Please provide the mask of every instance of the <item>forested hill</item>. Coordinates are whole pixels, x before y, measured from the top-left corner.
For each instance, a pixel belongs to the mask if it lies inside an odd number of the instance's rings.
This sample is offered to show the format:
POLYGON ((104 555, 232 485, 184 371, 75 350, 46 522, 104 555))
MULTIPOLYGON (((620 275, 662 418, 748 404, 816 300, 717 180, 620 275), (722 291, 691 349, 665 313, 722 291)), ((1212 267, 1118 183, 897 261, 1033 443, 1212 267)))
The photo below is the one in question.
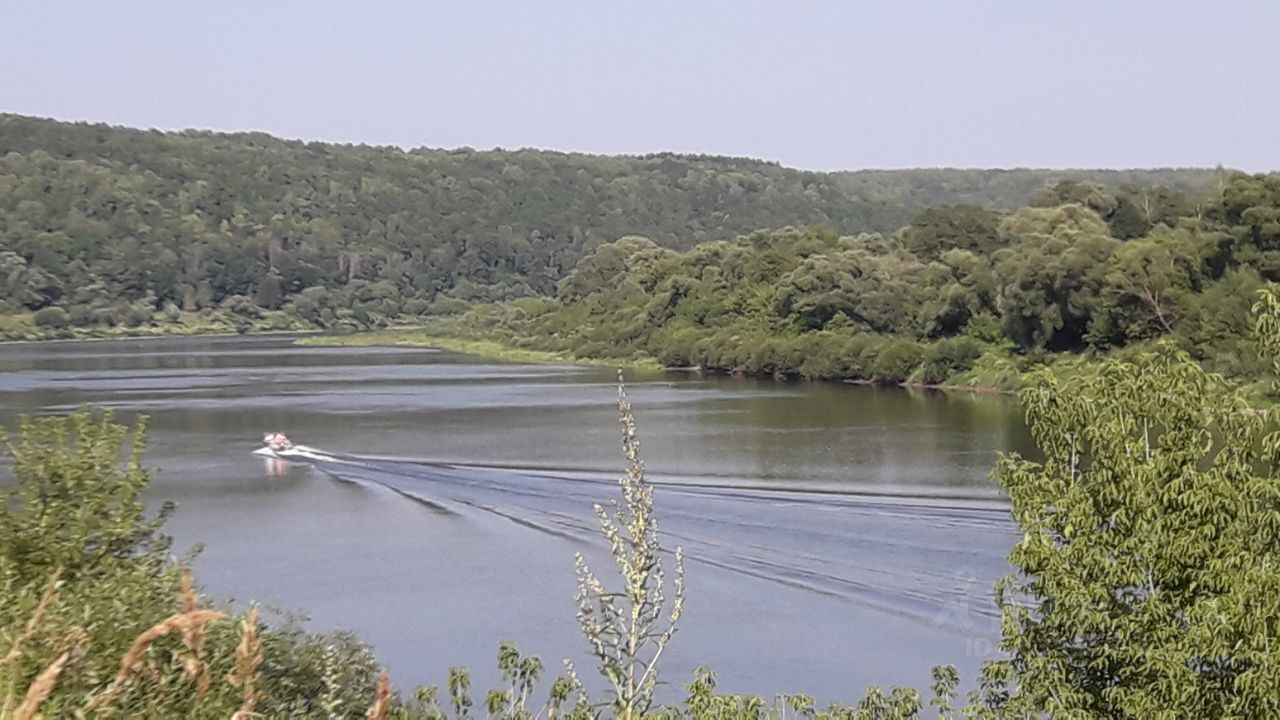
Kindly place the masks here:
POLYGON ((1231 174, 1225 171, 1195 168, 1109 170, 1105 169, 1075 170, 922 168, 893 170, 863 170, 832 173, 844 193, 861 199, 883 198, 887 208, 900 207, 899 215, 886 225, 872 227, 870 231, 888 233, 906 225, 923 209, 954 205, 969 205, 998 210, 1014 210, 1032 204, 1044 204, 1054 199, 1052 187, 1063 181, 1088 183, 1115 190, 1164 187, 1186 193, 1199 193, 1231 174))
MULTIPOLYGON (((799 171, 751 159, 672 155, 610 157, 531 150, 410 150, 283 140, 259 133, 157 132, 0 114, 0 315, 62 307, 74 325, 133 323, 154 312, 236 307, 275 310, 293 301, 301 315, 354 317, 358 327, 372 315, 418 314, 455 301, 483 301, 554 292, 557 283, 590 249, 629 234, 645 235, 661 246, 685 250, 703 241, 732 238, 765 227, 824 225, 841 234, 895 231, 927 207, 965 202, 1007 209, 1027 204, 1037 192, 1066 177, 1090 179, 1109 185, 1166 185, 1183 191, 1201 187, 1215 176, 1209 169, 1114 172, 924 170, 823 173, 799 171)), ((63 322, 50 312, 51 326, 63 322)))

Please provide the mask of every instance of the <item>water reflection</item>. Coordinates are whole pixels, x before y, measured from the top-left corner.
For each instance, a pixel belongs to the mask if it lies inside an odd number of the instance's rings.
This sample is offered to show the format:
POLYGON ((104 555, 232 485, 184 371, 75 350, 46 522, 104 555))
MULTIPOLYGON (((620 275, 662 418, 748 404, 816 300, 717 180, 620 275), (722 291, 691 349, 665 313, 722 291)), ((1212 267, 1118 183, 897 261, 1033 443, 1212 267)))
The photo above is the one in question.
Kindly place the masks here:
POLYGON ((290 472, 289 463, 278 458, 264 457, 263 464, 266 478, 277 478, 285 476, 290 472))

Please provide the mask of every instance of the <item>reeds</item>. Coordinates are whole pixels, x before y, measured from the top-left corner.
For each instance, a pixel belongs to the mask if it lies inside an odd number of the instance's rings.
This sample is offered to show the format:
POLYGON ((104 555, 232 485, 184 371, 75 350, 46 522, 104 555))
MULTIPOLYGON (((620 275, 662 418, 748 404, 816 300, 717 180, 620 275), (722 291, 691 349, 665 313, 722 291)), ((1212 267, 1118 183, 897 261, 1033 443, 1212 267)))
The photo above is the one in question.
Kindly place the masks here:
MULTIPOLYGON (((188 625, 181 628, 181 639, 190 654, 180 659, 185 672, 195 683, 198 697, 204 697, 209 689, 211 678, 205 658, 205 635, 203 631, 203 624, 188 625)), ((198 610, 198 601, 194 588, 190 568, 184 567, 181 573, 181 588, 179 594, 179 600, 183 612, 189 614, 198 610)))
POLYGON ((240 690, 241 706, 232 716, 232 720, 242 720, 255 716, 256 706, 261 697, 257 688, 258 674, 262 660, 261 641, 258 635, 258 610, 253 606, 242 623, 241 639, 235 651, 235 663, 232 671, 228 678, 228 683, 240 690))

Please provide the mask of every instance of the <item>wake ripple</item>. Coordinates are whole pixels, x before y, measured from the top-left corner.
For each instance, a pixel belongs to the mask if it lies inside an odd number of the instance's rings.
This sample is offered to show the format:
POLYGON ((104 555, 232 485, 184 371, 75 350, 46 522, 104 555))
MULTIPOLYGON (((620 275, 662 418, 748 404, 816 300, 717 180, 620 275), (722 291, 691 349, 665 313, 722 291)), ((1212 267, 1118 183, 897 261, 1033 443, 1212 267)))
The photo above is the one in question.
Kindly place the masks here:
MULTIPOLYGON (((973 634, 978 625, 988 629, 999 621, 990 597, 993 583, 1010 569, 1005 558, 1017 535, 1004 504, 981 499, 899 496, 762 488, 745 485, 667 482, 655 481, 655 500, 666 545, 682 545, 689 560, 768 582, 834 597, 957 635, 973 634)), ((611 479, 355 455, 321 450, 329 458, 305 461, 313 467, 340 480, 385 487, 440 512, 461 515, 490 513, 531 531, 545 533, 575 544, 603 546, 591 507, 616 497, 616 482, 611 479)))

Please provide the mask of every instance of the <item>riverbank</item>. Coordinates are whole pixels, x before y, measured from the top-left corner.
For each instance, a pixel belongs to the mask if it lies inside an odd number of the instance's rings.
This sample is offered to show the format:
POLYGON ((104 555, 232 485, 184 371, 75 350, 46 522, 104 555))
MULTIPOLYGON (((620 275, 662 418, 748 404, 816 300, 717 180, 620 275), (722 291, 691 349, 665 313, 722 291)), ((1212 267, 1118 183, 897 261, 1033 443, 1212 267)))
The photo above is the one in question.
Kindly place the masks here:
MULTIPOLYGON (((246 318, 222 311, 203 311, 195 313, 173 313, 136 326, 105 326, 38 328, 28 316, 0 315, 0 343, 79 340, 84 341, 164 337, 299 334, 297 344, 319 346, 393 346, 435 348, 506 362, 617 367, 630 369, 699 372, 781 380, 816 380, 864 385, 896 386, 908 389, 979 395, 1014 396, 1024 385, 1028 372, 1046 367, 1061 377, 1068 377, 1104 359, 1095 354, 1022 356, 989 344, 965 369, 927 380, 923 364, 890 379, 832 374, 809 375, 795 371, 763 371, 740 365, 730 366, 670 364, 644 351, 631 348, 615 348, 597 343, 589 347, 609 354, 605 356, 548 348, 556 339, 537 336, 476 337, 466 330, 466 316, 433 317, 412 325, 404 324, 374 331, 345 328, 335 334, 275 311, 258 318, 246 318)), ((1265 377, 1245 380, 1251 395, 1260 403, 1269 403, 1270 387, 1265 377)), ((819 345, 803 349, 840 356, 839 349, 819 345)), ((1138 345, 1124 352, 1138 351, 1138 345)), ((745 342, 748 351, 755 346, 745 342)))
POLYGON ((212 309, 194 312, 158 311, 147 317, 135 317, 113 324, 102 322, 78 325, 59 315, 40 321, 38 313, 0 315, 0 341, 17 342, 28 341, 118 339, 178 336, 235 335, 253 333, 317 331, 317 327, 277 311, 261 313, 254 317, 241 315, 225 310, 212 309))
MULTIPOLYGON (((666 365, 651 355, 636 350, 629 355, 607 357, 518 345, 512 342, 463 336, 457 332, 456 318, 441 318, 424 325, 404 325, 383 329, 308 336, 297 340, 302 345, 331 346, 399 346, 435 348, 506 362, 622 367, 630 369, 703 372, 783 379, 802 377, 794 374, 753 372, 744 369, 666 365)), ((0 343, 78 340, 82 341, 193 336, 226 336, 286 333, 324 333, 322 329, 288 318, 279 312, 253 319, 212 312, 178 314, 133 326, 39 327, 32 322, 30 316, 0 316, 0 343)), ((808 378, 859 384, 873 384, 976 394, 1014 394, 1021 386, 1022 373, 1008 359, 983 356, 969 370, 939 383, 908 379, 897 382, 882 382, 861 378, 808 378)))
POLYGON ((496 340, 464 337, 442 331, 437 327, 399 327, 388 329, 341 335, 319 335, 298 339, 297 344, 312 346, 394 346, 432 348, 468 354, 499 361, 541 364, 570 364, 594 366, 613 366, 633 369, 699 372, 781 380, 814 379, 864 385, 896 386, 909 389, 985 395, 1014 395, 1022 385, 1022 374, 1015 369, 1010 361, 1000 358, 980 359, 971 370, 957 375, 942 383, 929 383, 910 379, 898 382, 881 382, 859 378, 804 378, 791 374, 752 373, 739 369, 729 369, 665 365, 652 356, 639 353, 624 357, 604 357, 586 356, 564 351, 554 351, 517 346, 496 340))
POLYGON ((618 366, 628 368, 652 370, 666 369, 652 357, 605 358, 583 357, 569 353, 517 347, 495 341, 446 335, 419 328, 391 328, 384 330, 378 330, 345 335, 322 335, 299 339, 298 344, 316 346, 395 346, 432 348, 457 352, 500 361, 540 364, 568 364, 602 366, 618 366))

